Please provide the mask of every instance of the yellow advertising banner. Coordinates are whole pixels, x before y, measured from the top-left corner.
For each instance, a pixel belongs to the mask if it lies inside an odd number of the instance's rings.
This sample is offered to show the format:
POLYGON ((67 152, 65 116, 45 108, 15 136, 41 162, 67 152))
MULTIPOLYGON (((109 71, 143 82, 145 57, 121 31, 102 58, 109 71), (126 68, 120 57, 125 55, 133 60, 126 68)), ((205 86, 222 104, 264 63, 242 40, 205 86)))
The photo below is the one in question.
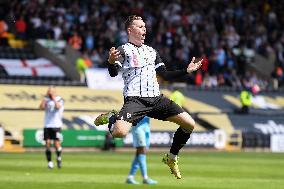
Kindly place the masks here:
MULTIPOLYGON (((76 110, 96 110, 107 111, 111 109, 120 109, 123 103, 122 91, 96 90, 92 90, 85 87, 61 87, 57 87, 57 94, 63 98, 65 103, 65 109, 76 110)), ((22 108, 31 109, 37 109, 42 99, 45 95, 47 91, 48 86, 40 86, 18 85, 0 85, 0 109, 18 109, 22 108)))

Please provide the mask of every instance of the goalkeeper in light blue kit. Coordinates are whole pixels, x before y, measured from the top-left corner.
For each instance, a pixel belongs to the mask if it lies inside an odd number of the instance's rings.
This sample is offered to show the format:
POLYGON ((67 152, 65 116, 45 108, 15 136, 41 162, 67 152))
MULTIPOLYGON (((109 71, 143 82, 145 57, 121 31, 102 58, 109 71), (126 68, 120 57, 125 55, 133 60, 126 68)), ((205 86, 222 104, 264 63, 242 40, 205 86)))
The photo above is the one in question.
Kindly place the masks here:
POLYGON ((135 175, 138 169, 140 169, 144 184, 157 184, 157 181, 150 179, 147 174, 146 152, 150 145, 150 118, 146 116, 134 127, 132 127, 131 134, 132 132, 133 140, 133 145, 136 149, 136 153, 135 157, 132 162, 130 171, 126 181, 126 183, 131 184, 140 184, 134 178, 135 175))

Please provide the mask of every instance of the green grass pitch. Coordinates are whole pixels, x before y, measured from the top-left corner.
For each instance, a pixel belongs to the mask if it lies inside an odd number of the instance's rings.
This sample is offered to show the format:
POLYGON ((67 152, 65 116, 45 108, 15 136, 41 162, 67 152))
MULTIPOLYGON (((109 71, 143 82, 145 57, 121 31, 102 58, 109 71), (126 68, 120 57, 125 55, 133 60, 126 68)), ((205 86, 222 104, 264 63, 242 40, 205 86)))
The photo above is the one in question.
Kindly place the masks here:
MULTIPOLYGON (((0 153, 0 188, 3 189, 116 189, 139 188, 182 189, 284 189, 284 154, 262 153, 252 153, 236 152, 232 153, 224 152, 182 152, 179 163, 183 178, 180 180, 175 179, 169 172, 169 169, 160 161, 164 153, 158 152, 154 152, 148 153, 148 173, 151 178, 155 179, 159 182, 156 186, 144 185, 128 185, 124 183, 130 167, 134 152, 97 152, 73 153, 69 152, 63 153, 63 168, 59 170, 56 168, 48 171, 44 153, 22 153, 17 154, 5 153, 0 153)), ((135 178, 141 182, 140 172, 135 178)))

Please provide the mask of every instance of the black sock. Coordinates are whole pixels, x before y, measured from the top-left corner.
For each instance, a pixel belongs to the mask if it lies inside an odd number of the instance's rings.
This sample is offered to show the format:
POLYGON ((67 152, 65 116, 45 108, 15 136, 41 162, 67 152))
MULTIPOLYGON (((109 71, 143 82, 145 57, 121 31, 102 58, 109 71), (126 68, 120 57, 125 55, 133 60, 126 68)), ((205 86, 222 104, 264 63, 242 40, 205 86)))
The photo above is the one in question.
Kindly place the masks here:
POLYGON ((51 161, 51 152, 50 148, 46 148, 45 155, 46 153, 46 157, 48 162, 51 161))
POLYGON ((184 132, 182 128, 180 126, 175 133, 173 139, 172 145, 170 150, 170 154, 171 153, 175 155, 179 155, 178 154, 180 150, 186 143, 190 137, 191 132, 184 132))
POLYGON ((116 118, 117 116, 118 115, 114 114, 109 118, 109 122, 108 127, 110 133, 112 134, 112 125, 116 122, 116 118))

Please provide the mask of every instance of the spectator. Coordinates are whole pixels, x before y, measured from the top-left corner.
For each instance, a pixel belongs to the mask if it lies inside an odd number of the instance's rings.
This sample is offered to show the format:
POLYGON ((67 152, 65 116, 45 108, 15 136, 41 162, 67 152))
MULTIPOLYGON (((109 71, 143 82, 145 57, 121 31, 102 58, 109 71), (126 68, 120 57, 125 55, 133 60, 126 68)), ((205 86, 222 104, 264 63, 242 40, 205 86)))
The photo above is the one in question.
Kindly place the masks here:
POLYGON ((54 39, 57 40, 61 39, 62 37, 62 30, 60 26, 58 25, 60 24, 54 23, 54 26, 53 24, 52 28, 54 35, 54 39))
POLYGON ((94 48, 94 39, 93 35, 91 31, 89 31, 85 38, 85 47, 88 52, 92 52, 93 48, 94 48))
MULTIPOLYGON (((171 64, 172 69, 184 66, 178 62, 187 62, 188 57, 194 56, 203 58, 202 74, 208 71, 212 76, 216 76, 220 73, 227 73, 226 78, 230 77, 231 69, 235 69, 237 73, 235 77, 244 77, 247 66, 247 59, 244 50, 248 48, 265 56, 270 57, 276 57, 277 61, 276 65, 284 68, 283 49, 284 39, 283 30, 284 22, 282 10, 284 5, 282 1, 278 0, 272 1, 247 1, 243 0, 233 1, 204 1, 202 4, 194 1, 183 1, 177 0, 157 2, 149 1, 126 0, 116 1, 94 1, 91 6, 87 1, 77 1, 66 3, 66 1, 59 3, 56 1, 32 1, 12 0, 10 6, 2 9, 11 9, 11 14, 24 16, 26 23, 30 23, 34 26, 28 29, 29 31, 27 37, 34 38, 49 38, 56 39, 60 36, 68 41, 73 48, 83 51, 87 49, 90 54, 93 49, 97 49, 102 59, 105 59, 111 43, 119 46, 127 41, 127 35, 123 29, 123 25, 119 25, 120 21, 125 19, 125 15, 137 13, 146 18, 149 34, 146 40, 150 44, 160 52, 162 57, 167 63, 176 60, 176 64, 171 64), (241 49, 237 59, 235 53, 232 53, 235 47, 241 49), (83 35, 73 37, 70 31, 75 31, 83 35), (122 10, 117 13, 117 9, 122 10), (205 53, 208 61, 204 57, 205 53), (61 29, 62 35, 59 34, 61 29)), ((106 65, 103 61, 102 66, 106 67, 106 65)), ((181 81, 187 81, 186 77, 181 81)))
POLYGON ((181 107, 182 107, 185 101, 185 95, 184 97, 183 93, 176 89, 170 96, 170 100, 171 100, 173 101, 181 107))
POLYGON ((278 89, 279 85, 280 85, 284 82, 284 78, 283 69, 279 66, 275 68, 271 75, 273 79, 273 87, 274 89, 278 89))
POLYGON ((217 76, 217 85, 220 86, 224 86, 225 85, 225 81, 224 76, 222 73, 219 73, 217 76))
POLYGON ((90 57, 93 64, 93 67, 103 67, 102 64, 103 64, 103 60, 100 55, 95 48, 92 53, 91 57, 90 57))
POLYGON ((85 77, 85 72, 88 67, 88 66, 85 61, 83 56, 81 57, 79 57, 76 61, 76 68, 80 76, 80 82, 83 83, 84 83, 86 78, 85 77))
POLYGON ((77 34, 79 33, 75 32, 73 34, 68 41, 69 45, 70 45, 76 50, 81 50, 82 44, 82 37, 77 34))
POLYGON ((238 45, 240 40, 240 36, 236 33, 235 28, 232 26, 230 26, 226 28, 225 31, 225 37, 227 41, 227 44, 230 49, 238 45))
POLYGON ((217 86, 218 84, 217 79, 215 75, 209 75, 209 73, 205 73, 204 79, 203 80, 202 87, 203 87, 207 89, 213 88, 217 86))
POLYGON ((201 67, 202 72, 204 73, 208 71, 209 66, 209 62, 208 58, 204 52, 201 57, 202 60, 203 58, 203 63, 201 67))
POLYGON ((26 39, 26 35, 27 25, 25 20, 24 19, 23 15, 21 15, 15 22, 15 26, 16 34, 17 38, 22 39, 26 39))
POLYGON ((240 101, 242 106, 241 109, 236 111, 238 113, 244 114, 248 114, 250 112, 250 108, 252 104, 252 99, 254 94, 255 96, 260 90, 259 86, 257 85, 253 85, 252 87, 243 89, 240 94, 240 101))
POLYGON ((252 94, 250 90, 248 89, 244 89, 246 90, 242 90, 240 94, 240 101, 242 106, 239 112, 240 113, 244 114, 248 114, 249 112, 249 107, 251 106, 252 102, 252 94))
POLYGON ((92 67, 93 64, 90 58, 89 57, 88 53, 86 52, 84 52, 82 56, 83 59, 88 68, 92 67))
POLYGON ((0 19, 0 46, 6 46, 8 45, 8 41, 7 39, 8 35, 7 30, 8 32, 8 26, 4 20, 2 19, 0 19))
POLYGON ((200 70, 198 70, 195 75, 195 85, 197 86, 201 86, 203 81, 202 74, 200 70))
POLYGON ((225 52, 222 46, 221 45, 220 43, 218 47, 218 48, 215 53, 216 53, 216 58, 217 64, 215 65, 219 66, 217 68, 217 73, 223 71, 224 69, 225 64, 226 56, 225 52))
POLYGON ((240 80, 238 76, 237 78, 236 70, 229 70, 230 74, 226 75, 225 73, 225 79, 228 85, 229 86, 230 86, 236 89, 241 89, 242 85, 241 81, 240 80))

